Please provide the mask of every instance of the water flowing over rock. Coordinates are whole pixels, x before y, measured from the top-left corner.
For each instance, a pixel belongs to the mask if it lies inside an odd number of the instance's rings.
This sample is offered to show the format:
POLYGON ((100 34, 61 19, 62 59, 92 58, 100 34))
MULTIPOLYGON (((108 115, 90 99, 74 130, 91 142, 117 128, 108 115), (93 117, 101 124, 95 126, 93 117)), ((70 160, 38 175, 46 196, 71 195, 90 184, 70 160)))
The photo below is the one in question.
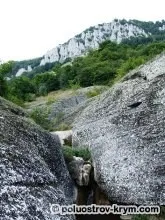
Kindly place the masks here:
POLYGON ((53 215, 50 210, 50 204, 72 204, 74 195, 74 185, 67 170, 62 153, 60 143, 58 137, 50 134, 46 132, 29 119, 24 117, 26 114, 23 110, 8 102, 1 98, 0 99, 0 174, 0 205, 0 219, 5 220, 19 219, 26 220, 53 219, 51 220, 74 219, 73 216, 67 216, 63 217, 59 215, 53 215))
POLYGON ((164 130, 165 126, 165 54, 163 53, 150 62, 129 73, 117 84, 92 102, 82 113, 76 120, 73 129, 73 146, 87 146, 91 151, 95 174, 95 178, 100 187, 108 196, 109 200, 119 203, 136 204, 156 204, 165 205, 165 134, 164 130))

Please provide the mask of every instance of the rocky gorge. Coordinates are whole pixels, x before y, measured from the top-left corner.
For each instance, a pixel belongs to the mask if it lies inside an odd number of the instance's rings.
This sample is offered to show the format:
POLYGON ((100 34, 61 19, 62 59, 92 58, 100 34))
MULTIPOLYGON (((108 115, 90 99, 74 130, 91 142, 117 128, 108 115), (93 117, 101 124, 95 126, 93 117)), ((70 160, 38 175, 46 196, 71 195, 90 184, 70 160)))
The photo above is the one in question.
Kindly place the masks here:
MULTIPOLYGON (((165 136, 164 132, 165 120, 165 54, 163 53, 151 61, 130 72, 116 84, 107 90, 89 99, 83 93, 59 101, 52 104, 53 110, 49 116, 50 121, 54 119, 60 112, 65 112, 61 120, 69 123, 72 127, 72 131, 69 131, 69 143, 72 135, 72 141, 73 149, 88 148, 91 154, 91 161, 85 161, 81 158, 77 157, 73 157, 73 159, 68 165, 63 156, 61 144, 66 144, 63 135, 60 141, 60 133, 51 133, 44 130, 28 117, 28 112, 0 97, 0 167, 1 177, 0 195, 2 207, 0 211, 0 216, 2 220, 23 219, 27 220, 32 219, 36 220, 41 219, 55 219, 60 220, 75 219, 75 216, 69 216, 53 215, 50 211, 50 204, 56 204, 65 205, 74 203, 81 204, 87 204, 94 203, 103 205, 116 203, 121 204, 151 205, 156 204, 161 206, 165 206, 165 177, 164 173, 165 163, 165 136)), ((121 219, 120 216, 111 216, 111 219, 121 219)))

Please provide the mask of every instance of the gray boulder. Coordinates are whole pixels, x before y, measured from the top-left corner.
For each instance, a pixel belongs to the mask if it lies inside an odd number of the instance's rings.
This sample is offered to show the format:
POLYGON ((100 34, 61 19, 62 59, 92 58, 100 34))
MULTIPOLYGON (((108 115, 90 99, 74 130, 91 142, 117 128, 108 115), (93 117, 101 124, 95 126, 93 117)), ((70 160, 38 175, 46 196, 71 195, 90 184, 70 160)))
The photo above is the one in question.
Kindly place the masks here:
POLYGON ((68 168, 70 173, 72 177, 72 179, 74 179, 78 186, 88 186, 88 185, 90 182, 90 175, 92 170, 92 166, 90 162, 85 162, 83 158, 79 157, 76 157, 74 156, 72 161, 68 164, 68 168))
POLYGON ((58 136, 61 144, 62 145, 72 146, 72 130, 68 130, 64 131, 59 131, 51 132, 52 135, 54 135, 58 136))
POLYGON ((74 216, 67 216, 53 215, 50 210, 51 204, 61 204, 61 205, 73 203, 74 193, 74 186, 67 169, 62 155, 60 143, 58 137, 50 134, 46 132, 29 119, 24 117, 25 114, 23 110, 8 102, 1 98, 0 99, 0 219, 3 220, 15 219, 26 220, 47 220, 49 219, 54 220, 58 219, 59 220, 66 219, 64 220, 74 219, 74 216))
POLYGON ((131 72, 110 90, 102 95, 91 103, 76 120, 73 129, 73 144, 75 147, 80 146, 87 146, 91 151, 95 173, 95 178, 100 187, 107 195, 110 200, 117 203, 136 204, 154 204, 165 205, 165 54, 162 54, 150 62, 131 72))

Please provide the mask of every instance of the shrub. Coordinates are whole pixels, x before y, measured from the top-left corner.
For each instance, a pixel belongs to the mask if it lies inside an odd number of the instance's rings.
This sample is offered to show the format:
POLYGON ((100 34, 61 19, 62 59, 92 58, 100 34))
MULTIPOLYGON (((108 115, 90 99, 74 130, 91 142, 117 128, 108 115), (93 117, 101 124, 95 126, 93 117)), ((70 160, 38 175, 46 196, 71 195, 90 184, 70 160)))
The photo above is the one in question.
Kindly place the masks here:
POLYGON ((46 105, 50 105, 56 102, 56 99, 52 96, 48 96, 47 100, 46 105))
POLYGON ((20 77, 15 78, 7 82, 8 84, 8 90, 10 91, 8 91, 11 95, 16 97, 16 98, 21 100, 24 101, 30 101, 32 97, 32 94, 35 94, 36 90, 35 92, 35 87, 29 78, 28 78, 24 76, 20 76, 20 77))
POLYGON ((69 80, 69 87, 74 90, 76 90, 80 88, 80 84, 78 82, 74 83, 74 80, 69 80))
POLYGON ((48 94, 48 90, 46 84, 42 83, 38 88, 38 95, 41 96, 46 96, 48 94))
POLYGON ((59 131, 71 130, 73 128, 71 126, 63 122, 61 123, 60 123, 58 127, 57 126, 56 130, 59 131))
POLYGON ((94 88, 94 89, 87 92, 87 97, 90 98, 94 97, 101 94, 101 89, 99 88, 94 88))
POLYGON ((133 219, 131 220, 149 220, 150 219, 148 215, 137 215, 133 216, 133 219))
POLYGON ((19 97, 13 96, 15 95, 8 94, 7 97, 8 100, 22 107, 24 107, 24 101, 23 100, 18 98, 19 97))
POLYGON ((81 157, 86 161, 91 159, 91 155, 89 150, 86 148, 74 148, 67 146, 65 146, 62 148, 63 150, 64 157, 66 162, 71 162, 73 160, 73 156, 80 157, 81 157))
POLYGON ((39 125, 46 130, 47 130, 51 131, 53 126, 53 121, 52 123, 49 119, 50 108, 46 107, 37 107, 30 113, 30 117, 39 125))

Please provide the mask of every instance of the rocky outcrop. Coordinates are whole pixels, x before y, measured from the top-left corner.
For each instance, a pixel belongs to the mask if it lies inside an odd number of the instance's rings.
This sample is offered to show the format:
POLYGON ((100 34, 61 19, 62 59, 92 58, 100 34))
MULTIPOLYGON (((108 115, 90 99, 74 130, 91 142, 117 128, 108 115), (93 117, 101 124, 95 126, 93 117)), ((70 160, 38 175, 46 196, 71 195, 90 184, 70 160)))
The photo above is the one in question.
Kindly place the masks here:
POLYGON ((90 162, 85 162, 83 158, 79 157, 76 157, 74 156, 72 161, 68 164, 69 171, 72 177, 78 185, 79 186, 88 186, 88 185, 90 181, 90 176, 92 168, 92 166, 90 162))
POLYGON ((67 131, 62 131, 50 132, 54 135, 57 135, 59 138, 62 146, 63 145, 72 146, 72 130, 65 130, 67 131))
POLYGON ((81 88, 74 92, 74 94, 67 96, 64 98, 58 100, 54 103, 51 105, 49 119, 51 121, 53 121, 53 126, 54 130, 63 130, 65 127, 65 130, 71 129, 73 123, 76 118, 90 103, 95 97, 91 97, 89 96, 93 91, 97 91, 98 95, 99 95, 104 92, 108 88, 105 86, 90 86, 92 87, 81 88))
POLYGON ((50 210, 51 204, 68 204, 73 203, 74 191, 74 185, 67 170, 62 154, 59 140, 57 136, 53 136, 42 129, 29 119, 24 117, 25 114, 23 110, 8 102, 0 98, 0 174, 0 199, 1 197, 0 219, 4 220, 21 219, 27 220, 31 219, 36 220, 43 219, 62 219, 74 219, 73 216, 67 216, 63 217, 59 215, 53 215, 50 210))
POLYGON ((149 34, 147 33, 141 28, 135 25, 128 22, 122 24, 119 20, 115 20, 110 23, 107 23, 99 24, 95 26, 91 27, 80 34, 71 39, 67 42, 54 48, 46 53, 41 61, 40 65, 45 65, 46 63, 59 62, 63 62, 67 59, 70 58, 72 59, 76 57, 81 56, 91 49, 97 49, 99 46, 99 44, 106 40, 110 40, 119 43, 124 39, 126 39, 132 37, 149 36, 149 34))
POLYGON ((153 60, 145 65, 129 73, 122 81, 93 101, 76 120, 73 130, 73 146, 87 146, 91 151, 95 174, 95 179, 101 188, 108 196, 109 200, 119 203, 136 204, 156 204, 165 205, 165 177, 164 173, 165 167, 165 132, 164 134, 165 121, 165 54, 162 54, 153 60))
POLYGON ((16 77, 18 77, 22 75, 23 73, 32 71, 32 68, 29 64, 27 68, 28 69, 23 68, 19 69, 17 73, 16 72, 16 77))

